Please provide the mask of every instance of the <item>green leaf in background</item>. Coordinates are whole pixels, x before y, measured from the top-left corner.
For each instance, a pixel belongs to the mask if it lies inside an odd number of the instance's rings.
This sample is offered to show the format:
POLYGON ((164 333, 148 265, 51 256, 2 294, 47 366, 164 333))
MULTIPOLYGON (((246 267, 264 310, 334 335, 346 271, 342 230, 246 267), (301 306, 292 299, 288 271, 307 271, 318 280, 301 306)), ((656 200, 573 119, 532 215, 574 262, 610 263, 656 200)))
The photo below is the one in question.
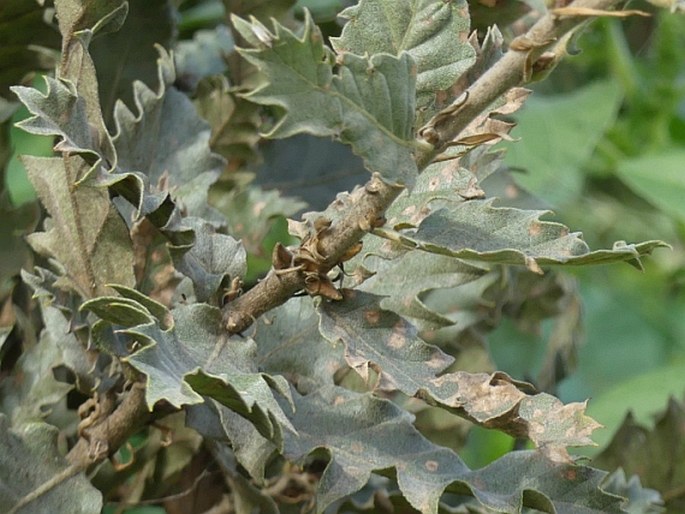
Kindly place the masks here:
MULTIPOLYGON (((26 423, 40 421, 48 416, 53 406, 61 400, 73 389, 72 385, 56 381, 52 368, 60 363, 62 356, 61 348, 55 343, 54 327, 43 331, 40 342, 24 351, 14 368, 14 373, 0 382, 0 412, 6 414, 11 421, 12 426, 17 427, 26 423)), ((70 334, 63 339, 74 336, 70 334)))
POLYGON ((621 161, 617 164, 616 171, 619 176, 633 191, 647 200, 655 207, 685 222, 685 169, 683 165, 685 161, 685 150, 672 148, 657 154, 644 155, 633 159, 621 161))
POLYGON ((90 46, 90 52, 97 71, 99 87, 100 102, 104 118, 110 128, 114 127, 113 114, 116 101, 120 100, 132 109, 134 105, 134 95, 132 87, 135 81, 141 81, 153 89, 158 88, 158 74, 155 59, 157 55, 156 44, 169 49, 175 34, 176 10, 171 0, 134 0, 128 2, 129 12, 120 28, 95 39, 90 46))
POLYGON ((513 135, 522 139, 514 143, 507 143, 506 163, 510 166, 525 169, 528 173, 517 176, 517 181, 525 188, 556 206, 567 205, 576 200, 580 194, 583 182, 582 167, 587 161, 604 132, 615 119, 621 99, 620 87, 614 82, 597 82, 568 94, 548 97, 538 97, 534 95, 527 100, 526 106, 517 116, 518 126, 513 135))
POLYGON ((32 234, 27 238, 32 247, 41 254, 56 258, 65 269, 64 285, 74 289, 87 298, 106 292, 105 284, 114 283, 132 286, 134 282, 133 269, 133 257, 129 235, 125 224, 110 202, 106 189, 84 185, 73 187, 77 181, 89 168, 88 164, 78 157, 62 158, 44 158, 24 156, 23 162, 40 199, 51 216, 45 223, 45 231, 32 234))
POLYGON ((627 498, 627 503, 624 507, 625 511, 631 514, 658 514, 663 512, 663 501, 660 494, 656 490, 643 487, 638 476, 633 474, 628 480, 623 469, 619 468, 607 477, 603 485, 603 489, 608 492, 614 494, 627 498))
POLYGON ((29 258, 30 253, 24 237, 34 229, 39 217, 38 207, 35 203, 25 204, 15 208, 11 205, 6 192, 0 192, 0 217, 3 221, 0 225, 0 302, 8 292, 7 288, 12 277, 17 275, 29 258))
POLYGON ((397 315, 382 309, 380 305, 382 297, 355 290, 344 290, 344 301, 336 302, 322 302, 319 311, 321 317, 320 328, 322 335, 333 344, 341 342, 345 347, 345 357, 349 365, 368 383, 372 380, 371 370, 378 374, 378 384, 373 384, 382 390, 399 390, 410 396, 414 394, 450 364, 454 359, 435 347, 427 344, 418 337, 416 329, 397 315))
POLYGON ((628 415, 610 443, 601 454, 593 459, 593 464, 604 469, 622 468, 629 475, 638 475, 645 486, 660 492, 666 505, 668 514, 682 512, 685 507, 681 492, 685 478, 685 462, 682 457, 685 453, 685 440, 682 436, 683 428, 685 424, 685 410, 681 402, 672 398, 668 401, 666 410, 658 415, 653 427, 647 428, 636 421, 632 414, 628 415))
POLYGON ((59 474, 65 473, 65 480, 30 503, 22 512, 61 514, 100 514, 102 507, 102 495, 91 483, 84 473, 74 474, 68 479, 70 470, 64 458, 60 453, 57 445, 58 429, 44 423, 30 423, 19 429, 11 429, 6 416, 0 413, 0 506, 9 509, 17 503, 20 499, 59 474))
POLYGON ((84 31, 103 32, 118 30, 124 22, 128 9, 128 2, 124 0, 103 0, 99 2, 94 2, 86 0, 64 0, 56 2, 56 11, 60 30, 66 43, 70 42, 76 32, 84 31))
POLYGON ((280 216, 291 216, 306 206, 304 202, 288 197, 280 195, 277 191, 266 191, 257 186, 252 186, 244 188, 237 188, 219 195, 217 191, 209 194, 217 199, 213 204, 227 217, 228 231, 232 236, 241 240, 250 254, 258 254, 262 252, 262 246, 264 239, 271 229, 274 219, 280 216))
POLYGON ((230 161, 242 163, 256 158, 256 144, 262 140, 257 130, 261 122, 260 110, 259 106, 239 97, 232 91, 227 78, 223 75, 217 75, 210 77, 205 77, 198 85, 195 102, 198 114, 208 122, 211 128, 210 148, 230 161))
POLYGON ((588 413, 605 426, 605 430, 598 431, 595 439, 599 446, 594 449, 583 449, 582 454, 595 454, 606 445, 621 424, 628 410, 632 413, 632 419, 639 423, 648 424, 663 408, 670 397, 681 398, 685 392, 685 384, 682 379, 685 374, 685 362, 680 362, 666 365, 626 380, 603 392, 589 402, 588 413))
POLYGON ((237 31, 255 48, 240 50, 241 55, 264 74, 261 85, 246 96, 250 101, 282 107, 287 112, 265 136, 281 138, 304 132, 322 136, 332 136, 352 146, 354 152, 363 158, 369 171, 380 173, 388 181, 412 185, 418 172, 411 153, 414 147, 413 128, 415 104, 415 72, 411 58, 405 52, 398 58, 385 54, 363 57, 347 53, 338 56, 338 74, 333 73, 333 55, 323 44, 322 35, 308 14, 301 39, 277 22, 274 33, 255 20, 251 23, 234 16, 233 21, 237 31), (313 109, 317 112, 317 117, 310 116, 313 109))
POLYGON ((222 0, 226 8, 226 11, 244 17, 250 15, 265 24, 269 19, 282 20, 288 17, 292 7, 296 4, 297 0, 222 0))
POLYGON ((468 7, 465 0, 447 2, 431 0, 364 0, 343 11, 339 16, 348 19, 339 38, 332 38, 331 43, 338 54, 349 52, 359 55, 386 53, 399 57, 404 51, 410 54, 417 67, 416 90, 418 98, 417 103, 420 107, 430 102, 437 91, 449 88, 475 62, 475 50, 467 41, 469 29, 468 7))
POLYGON ((46 21, 44 15, 45 9, 36 2, 21 0, 4 0, 0 12, 0 61, 3 65, 0 69, 0 96, 9 98, 9 87, 21 83, 29 72, 53 68, 58 57, 59 36, 54 29, 46 21))
POLYGON ((303 10, 308 9, 317 24, 334 21, 342 10, 347 2, 348 5, 350 0, 297 0, 296 7, 296 13, 303 16, 303 10))
POLYGON ((649 241, 637 244, 616 243, 612 250, 591 251, 578 233, 572 233, 562 224, 539 220, 544 211, 529 211, 510 208, 495 208, 492 200, 472 200, 452 205, 434 212, 422 221, 415 233, 401 233, 385 229, 376 229, 375 234, 424 251, 471 260, 523 265, 536 272, 541 272, 539 264, 594 264, 610 262, 628 261, 640 267, 639 256, 651 253, 655 248, 669 246, 660 241, 649 241))
POLYGON ((174 60, 178 83, 179 81, 187 91, 195 91, 200 80, 208 76, 220 74, 225 71, 227 57, 234 51, 234 42, 230 30, 224 25, 219 25, 211 30, 201 30, 194 33, 192 41, 179 41, 174 48, 174 60))

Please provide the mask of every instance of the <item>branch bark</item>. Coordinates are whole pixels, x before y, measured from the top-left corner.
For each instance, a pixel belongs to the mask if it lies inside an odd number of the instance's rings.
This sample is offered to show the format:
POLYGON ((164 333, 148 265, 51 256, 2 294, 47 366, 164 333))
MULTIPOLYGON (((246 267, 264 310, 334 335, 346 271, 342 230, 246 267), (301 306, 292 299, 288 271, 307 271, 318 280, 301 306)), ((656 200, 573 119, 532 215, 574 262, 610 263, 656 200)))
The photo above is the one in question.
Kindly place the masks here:
MULTIPOLYGON (((525 83, 529 69, 534 66, 540 56, 554 46, 564 35, 577 28, 586 20, 587 16, 563 16, 547 13, 525 35, 518 38, 498 62, 479 77, 455 103, 451 116, 438 114, 431 124, 436 136, 427 149, 415 155, 419 171, 424 170, 466 127, 498 98, 512 88, 525 83)), ((319 247, 329 269, 336 265, 341 256, 365 234, 364 223, 380 218, 400 193, 401 189, 389 185, 374 177, 365 186, 354 192, 355 199, 347 216, 343 217, 327 231, 319 247)), ((224 327, 231 333, 241 332, 250 326, 257 317, 284 303, 296 292, 305 288, 305 276, 301 271, 293 270, 286 273, 278 273, 272 268, 264 280, 243 295, 226 305, 224 309, 224 327)), ((618 0, 577 0, 568 6, 569 10, 574 7, 607 10, 616 4, 618 0)))

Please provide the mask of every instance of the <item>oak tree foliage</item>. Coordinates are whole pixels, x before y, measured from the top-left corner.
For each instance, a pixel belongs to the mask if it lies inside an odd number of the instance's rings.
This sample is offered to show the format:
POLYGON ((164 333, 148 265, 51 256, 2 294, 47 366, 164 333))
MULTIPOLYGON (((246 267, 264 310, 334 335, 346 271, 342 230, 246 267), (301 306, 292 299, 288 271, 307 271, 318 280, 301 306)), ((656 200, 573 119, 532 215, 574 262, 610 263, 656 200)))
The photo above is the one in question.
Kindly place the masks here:
MULTIPOLYGON (((591 444, 598 423, 585 413, 586 403, 567 403, 519 378, 466 362, 469 348, 482 346, 504 303, 528 306, 518 312, 525 322, 564 318, 575 293, 561 267, 624 262, 640 267, 642 258, 663 242, 617 242, 613 248, 591 250, 579 233, 549 219, 550 212, 516 206, 509 196, 496 197, 486 178, 510 181, 509 192, 519 193, 495 143, 510 138, 510 115, 525 103, 527 68, 513 87, 491 89, 488 103, 455 134, 444 128, 468 106, 483 78, 513 52, 528 56, 524 67, 541 64, 536 40, 518 48, 494 26, 474 33, 466 0, 362 0, 338 13, 342 31, 328 38, 309 11, 291 1, 193 2, 224 11, 226 24, 193 27, 190 14, 179 28, 178 2, 106 0, 4 1, 0 9, 0 116, 6 124, 20 103, 29 113, 17 125, 29 134, 50 138, 52 154, 20 157, 44 213, 25 224, 26 214, 0 196, 3 224, 12 223, 17 246, 0 271, 0 512, 99 513, 108 502, 167 504, 198 513, 224 502, 226 512, 509 512, 590 513, 651 512, 659 497, 623 475, 612 475, 573 459, 567 448, 591 444), (367 183, 337 195, 323 211, 300 214, 309 199, 293 190, 284 195, 253 182, 263 139, 286 139, 301 134, 329 138, 347 146, 368 172, 367 183), (431 410, 528 441, 527 449, 510 452, 482 469, 470 469, 459 456, 457 430, 450 448, 424 435, 415 417, 431 410), (206 495, 191 505, 181 492, 208 486, 206 495), (246 323, 239 331, 227 322, 237 312, 246 323)), ((550 354, 548 368, 569 364, 564 348, 550 354)))

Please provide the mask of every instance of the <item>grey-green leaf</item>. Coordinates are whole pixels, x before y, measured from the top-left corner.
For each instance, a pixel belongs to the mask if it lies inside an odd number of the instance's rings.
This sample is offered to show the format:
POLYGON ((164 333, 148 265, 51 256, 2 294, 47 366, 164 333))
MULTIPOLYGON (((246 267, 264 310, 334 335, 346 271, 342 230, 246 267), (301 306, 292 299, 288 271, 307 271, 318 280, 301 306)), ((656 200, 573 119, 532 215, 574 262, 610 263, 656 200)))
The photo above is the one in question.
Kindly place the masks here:
POLYGON ((32 247, 40 253, 57 259, 65 269, 64 285, 78 292, 86 298, 106 293, 106 284, 115 283, 130 286, 134 285, 133 266, 133 254, 127 227, 111 203, 106 189, 87 185, 74 186, 75 182, 90 168, 79 156, 64 158, 44 158, 24 156, 23 161, 38 195, 52 218, 46 221, 46 231, 31 234, 28 239, 32 247))
POLYGON ((413 395, 428 381, 433 379, 454 360, 434 346, 428 345, 418 337, 416 329, 396 314, 382 309, 380 305, 382 297, 355 290, 344 290, 345 301, 337 302, 322 302, 319 309, 321 317, 320 328, 322 335, 333 344, 343 343, 345 347, 345 357, 348 363, 366 382, 371 379, 370 369, 379 374, 379 388, 389 390, 398 389, 408 395, 413 395))
MULTIPOLYGON (((172 57, 158 46, 160 56, 157 62, 160 86, 155 92, 140 81, 134 83, 134 97, 138 111, 134 113, 122 102, 116 103, 114 116, 117 129, 114 142, 118 157, 118 168, 112 177, 102 177, 103 182, 121 180, 137 173, 137 202, 132 196, 126 196, 147 215, 159 208, 165 196, 170 193, 174 200, 188 215, 204 217, 210 221, 220 222, 221 218, 207 203, 207 190, 216 180, 224 164, 223 160, 209 149, 210 130, 206 122, 199 117, 192 103, 187 97, 171 86, 176 77, 172 57)), ((159 220, 153 219, 156 226, 163 227, 168 220, 168 215, 159 220)))
POLYGON ((333 136, 351 145, 354 152, 363 158, 366 166, 370 171, 380 173, 387 181, 412 185, 418 172, 412 156, 414 145, 413 131, 416 69, 409 54, 403 52, 398 58, 387 54, 379 54, 367 58, 348 53, 340 55, 337 62, 338 74, 333 73, 333 54, 324 47, 322 35, 307 14, 302 38, 298 38, 294 33, 276 22, 274 34, 254 19, 251 23, 234 16, 233 21, 237 31, 256 48, 240 50, 241 54, 265 75, 259 86, 247 95, 248 99, 261 104, 279 106, 287 111, 266 136, 280 138, 303 132, 323 136, 333 136))
MULTIPOLYGON (((277 441, 281 440, 281 426, 292 427, 273 395, 274 390, 289 399, 289 390, 281 381, 259 372, 255 364, 256 345, 253 340, 237 336, 229 338, 221 327, 221 314, 219 310, 203 303, 177 307, 171 313, 173 324, 168 328, 163 328, 157 319, 116 331, 142 344, 142 348, 123 358, 147 377, 146 400, 150 409, 159 401, 164 400, 177 407, 204 403, 203 395, 211 396, 252 421, 262 434, 277 441)), ((106 299, 85 303, 84 308, 99 312, 110 322, 119 323, 127 319, 123 317, 108 315, 106 311, 106 299)), ((112 298, 108 301, 114 305, 126 305, 129 310, 135 301, 131 299, 112 298)), ((137 310, 142 313, 148 310, 139 304, 137 310)), ((109 350, 115 353, 121 349, 114 346, 109 350)))
POLYGON ((306 396, 294 393, 296 408, 291 419, 300 436, 293 437, 286 433, 285 453, 289 458, 301 460, 316 449, 326 449, 332 457, 320 480, 317 495, 317 512, 323 512, 330 503, 359 490, 369 479, 372 472, 394 468, 400 490, 414 508, 425 514, 437 514, 439 500, 444 492, 473 496, 483 505, 498 512, 521 513, 524 507, 566 514, 596 514, 621 513, 621 498, 604 493, 599 487, 607 473, 590 468, 552 462, 539 452, 533 451, 512 452, 479 471, 470 471, 454 452, 431 443, 414 428, 410 415, 392 403, 367 394, 361 394, 337 387, 327 387, 306 396))
POLYGON ((243 277, 247 270, 247 255, 242 243, 229 236, 217 233, 213 226, 205 221, 198 218, 185 218, 184 223, 193 229, 195 236, 195 242, 191 248, 174 246, 170 246, 169 250, 177 270, 187 276, 192 280, 197 301, 206 302, 213 300, 215 304, 219 303, 219 296, 223 288, 228 289, 231 279, 243 277))
POLYGON ((19 500, 61 473, 65 473, 65 480, 34 500, 19 512, 62 514, 100 514, 102 507, 102 495, 90 482, 84 473, 69 475, 70 469, 57 447, 58 428, 44 423, 31 423, 16 431, 11 429, 6 416, 0 413, 0 505, 3 510, 15 506, 19 500))
POLYGON ((309 297, 291 299, 283 305, 270 311, 258 319, 253 337, 257 343, 259 368, 270 374, 281 374, 289 377, 290 381, 297 384, 299 390, 309 390, 325 385, 333 385, 336 372, 347 367, 343 354, 343 345, 327 342, 319 331, 319 318, 312 304, 313 300, 309 297))
POLYGON ((404 51, 410 54, 417 66, 417 82, 416 87, 419 107, 430 101, 437 91, 449 88, 475 62, 475 51, 468 41, 469 25, 468 6, 464 0, 446 2, 433 0, 363 0, 339 14, 348 19, 339 38, 332 38, 331 42, 338 53, 350 52, 358 55, 386 53, 398 56, 404 51))
POLYGON ((530 211, 511 208, 494 208, 491 200, 471 200, 440 209, 423 220, 415 232, 406 234, 382 229, 378 234, 400 242, 408 246, 429 252, 472 260, 523 265, 538 273, 542 264, 565 264, 576 265, 626 261, 639 267, 641 256, 652 252, 655 248, 669 246, 660 241, 649 241, 637 244, 616 243, 613 249, 591 251, 578 233, 572 233, 562 224, 539 220, 546 211, 530 211))
POLYGON ((422 300, 432 289, 453 288, 472 281, 484 275, 488 270, 470 265, 458 259, 440 255, 409 251, 400 257, 387 262, 378 258, 379 264, 374 269, 374 275, 361 285, 359 289, 384 297, 379 304, 382 308, 396 313, 407 319, 421 330, 433 329, 452 324, 451 320, 429 308, 422 300))

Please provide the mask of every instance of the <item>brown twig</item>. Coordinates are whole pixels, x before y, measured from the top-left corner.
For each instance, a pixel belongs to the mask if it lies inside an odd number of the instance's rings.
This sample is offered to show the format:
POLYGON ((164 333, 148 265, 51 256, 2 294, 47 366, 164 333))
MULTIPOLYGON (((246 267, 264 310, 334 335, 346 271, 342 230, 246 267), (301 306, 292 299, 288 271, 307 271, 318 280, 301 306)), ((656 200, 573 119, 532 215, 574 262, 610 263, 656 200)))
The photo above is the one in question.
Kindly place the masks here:
MULTIPOLYGON (((510 50, 455 101, 455 106, 451 106, 429 121, 434 138, 424 151, 417 153, 416 158, 418 169, 423 170, 477 117, 494 101, 513 87, 523 84, 529 77, 526 70, 545 52, 567 33, 578 27, 585 21, 585 16, 559 16, 548 12, 523 36, 514 41, 510 50), (454 115, 445 116, 447 109, 454 115)), ((364 187, 353 193, 354 199, 350 204, 349 213, 332 226, 320 243, 320 253, 325 256, 331 269, 350 247, 358 242, 366 232, 364 223, 381 217, 402 190, 385 183, 374 176, 364 187)), ((230 333, 241 332, 250 326, 259 316, 284 303, 296 292, 305 288, 303 274, 294 269, 285 273, 275 273, 273 268, 266 278, 242 296, 229 303, 224 309, 224 325, 230 333)), ((618 0, 578 0, 568 6, 583 9, 609 10, 618 0)))

